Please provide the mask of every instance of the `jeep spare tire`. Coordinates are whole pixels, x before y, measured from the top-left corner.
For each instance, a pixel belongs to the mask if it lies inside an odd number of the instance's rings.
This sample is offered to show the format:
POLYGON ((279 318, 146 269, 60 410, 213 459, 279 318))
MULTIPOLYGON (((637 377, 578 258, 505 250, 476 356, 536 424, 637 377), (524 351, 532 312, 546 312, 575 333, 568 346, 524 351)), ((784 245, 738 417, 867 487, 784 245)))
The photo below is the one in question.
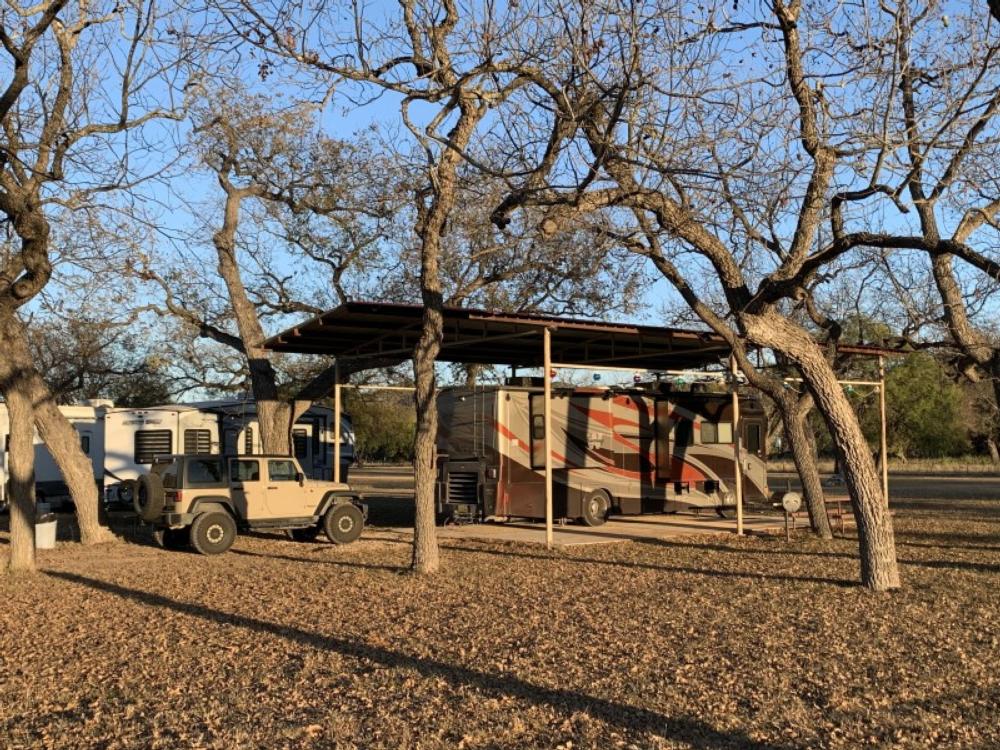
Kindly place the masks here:
POLYGON ((351 503, 342 503, 329 508, 323 519, 323 530, 330 541, 335 544, 347 544, 356 540, 362 534, 364 519, 362 512, 351 503))
POLYGON ((237 535, 236 523, 226 511, 210 511, 198 515, 194 520, 190 528, 190 541, 195 550, 203 555, 212 555, 225 553, 233 544, 237 535))
POLYGON ((162 513, 165 501, 164 489, 160 477, 154 474, 143 474, 138 479, 133 502, 136 512, 143 520, 148 522, 156 520, 162 513))

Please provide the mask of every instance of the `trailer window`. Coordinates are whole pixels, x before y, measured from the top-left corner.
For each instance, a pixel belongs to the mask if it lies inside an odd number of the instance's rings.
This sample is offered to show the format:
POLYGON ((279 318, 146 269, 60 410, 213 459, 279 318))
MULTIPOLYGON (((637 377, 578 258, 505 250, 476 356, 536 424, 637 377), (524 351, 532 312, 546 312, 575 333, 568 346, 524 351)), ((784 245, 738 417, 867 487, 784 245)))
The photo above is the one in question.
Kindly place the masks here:
POLYGON ((200 454, 211 453, 211 431, 206 429, 186 429, 184 432, 184 454, 200 454))
POLYGON ((187 472, 188 484, 205 486, 220 485, 224 482, 222 461, 217 459, 199 459, 197 460, 189 460, 187 472))
POLYGON ((82 452, 87 455, 90 455, 90 436, 85 434, 80 436, 80 443, 82 452))
POLYGON ((293 432, 293 437, 294 453, 295 457, 301 459, 306 457, 308 453, 308 437, 306 429, 295 429, 293 432))
POLYGON ((719 423, 706 422, 701 422, 701 442, 704 444, 728 444, 733 442, 733 434, 732 423, 727 422, 719 423))
POLYGON ((135 433, 134 440, 134 463, 139 464, 151 464, 157 455, 169 455, 172 451, 172 430, 140 430, 135 433))
POLYGON ((747 425, 746 444, 746 450, 751 453, 758 454, 761 449, 761 426, 757 423, 751 423, 747 425))

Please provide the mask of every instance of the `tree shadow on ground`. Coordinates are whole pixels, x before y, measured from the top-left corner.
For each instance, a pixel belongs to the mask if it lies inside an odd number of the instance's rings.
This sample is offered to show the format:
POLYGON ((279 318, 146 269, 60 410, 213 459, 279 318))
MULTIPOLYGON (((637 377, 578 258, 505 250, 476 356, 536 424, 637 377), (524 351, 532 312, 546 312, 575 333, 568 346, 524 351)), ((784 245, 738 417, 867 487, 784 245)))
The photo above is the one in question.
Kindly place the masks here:
MULTIPOLYGON (((382 570, 395 573, 404 573, 409 571, 408 567, 402 566, 361 563, 348 561, 317 558, 309 558, 277 554, 268 554, 232 548, 229 552, 236 555, 296 562, 308 564, 318 564, 369 570, 382 570)), ((322 553, 324 549, 314 550, 322 553)))
POLYGON ((568 716, 576 712, 585 712, 597 719, 625 730, 656 734, 688 743, 695 748, 757 748, 778 750, 784 746, 756 742, 743 732, 718 730, 707 722, 693 717, 668 715, 563 688, 548 687, 531 683, 512 675, 486 672, 423 657, 419 657, 352 639, 320 634, 236 613, 226 613, 198 604, 180 601, 156 594, 66 572, 47 571, 46 575, 137 602, 147 606, 164 608, 213 623, 241 627, 251 632, 275 636, 304 646, 381 664, 391 668, 411 669, 426 677, 441 679, 456 687, 466 686, 494 696, 511 697, 537 705, 546 705, 568 716))
POLYGON ((442 544, 443 549, 510 557, 577 563, 650 570, 671 573, 681 573, 711 577, 759 581, 764 580, 828 584, 839 587, 853 587, 858 585, 857 581, 815 576, 799 576, 769 572, 743 571, 728 571, 627 561, 572 557, 559 557, 522 551, 492 549, 483 547, 473 547, 451 544, 442 544))
MULTIPOLYGON (((643 539, 636 542, 658 546, 685 548, 741 555, 751 555, 755 554, 783 556, 800 556, 857 560, 857 554, 843 552, 813 551, 790 549, 747 549, 715 544, 695 544, 655 539, 643 539)), ((924 560, 897 558, 899 564, 903 565, 944 569, 953 568, 981 572, 1000 572, 1000 565, 959 560, 924 560)), ((969 548, 956 545, 956 549, 964 550, 969 548)))
POLYGON ((890 502, 890 510, 946 512, 950 515, 960 517, 964 520, 981 516, 984 520, 995 521, 1000 521, 1000 502, 994 502, 977 499, 964 501, 960 500, 944 501, 897 500, 893 498, 890 502), (967 507, 963 507, 963 503, 967 503, 967 507))

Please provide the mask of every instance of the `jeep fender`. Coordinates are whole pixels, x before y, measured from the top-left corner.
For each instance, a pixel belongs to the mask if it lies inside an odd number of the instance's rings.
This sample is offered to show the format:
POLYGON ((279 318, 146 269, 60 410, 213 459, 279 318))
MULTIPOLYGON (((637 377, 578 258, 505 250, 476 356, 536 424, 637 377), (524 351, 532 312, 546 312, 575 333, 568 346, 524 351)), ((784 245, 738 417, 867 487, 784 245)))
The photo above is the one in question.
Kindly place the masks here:
POLYGON ((222 496, 197 497, 192 503, 188 511, 192 516, 211 511, 223 511, 238 519, 238 517, 229 498, 222 496))
POLYGON ((357 495, 342 492, 330 491, 324 496, 316 512, 317 517, 322 517, 327 511, 332 506, 344 503, 351 503, 356 505, 360 505, 360 499, 357 495))

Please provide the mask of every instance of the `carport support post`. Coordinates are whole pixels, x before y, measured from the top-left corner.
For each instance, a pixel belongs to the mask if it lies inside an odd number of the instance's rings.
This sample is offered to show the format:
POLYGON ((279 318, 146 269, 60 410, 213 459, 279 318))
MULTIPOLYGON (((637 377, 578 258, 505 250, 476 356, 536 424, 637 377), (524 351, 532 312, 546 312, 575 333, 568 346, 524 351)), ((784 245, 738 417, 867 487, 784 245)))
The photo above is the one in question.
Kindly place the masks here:
POLYGON ((880 419, 880 450, 884 501, 887 507, 889 502, 888 479, 887 430, 887 416, 885 382, 884 358, 880 355, 878 359, 879 383, 880 419))
POLYGON ((732 377, 732 408, 734 464, 734 486, 736 498, 736 532, 738 536, 744 535, 743 520, 743 496, 741 462, 741 436, 739 402, 737 375, 738 371, 735 358, 731 357, 730 362, 732 377))
POLYGON ((553 543, 553 495, 551 425, 551 366, 552 362, 551 353, 551 330, 546 326, 543 330, 543 356, 544 372, 543 381, 544 387, 543 402, 544 406, 543 415, 544 424, 545 468, 545 507, 546 529, 546 547, 551 550, 553 543))
POLYGON ((339 372, 339 359, 335 363, 334 407, 334 462, 333 479, 335 483, 340 483, 341 477, 340 457, 341 453, 341 388, 339 372))

